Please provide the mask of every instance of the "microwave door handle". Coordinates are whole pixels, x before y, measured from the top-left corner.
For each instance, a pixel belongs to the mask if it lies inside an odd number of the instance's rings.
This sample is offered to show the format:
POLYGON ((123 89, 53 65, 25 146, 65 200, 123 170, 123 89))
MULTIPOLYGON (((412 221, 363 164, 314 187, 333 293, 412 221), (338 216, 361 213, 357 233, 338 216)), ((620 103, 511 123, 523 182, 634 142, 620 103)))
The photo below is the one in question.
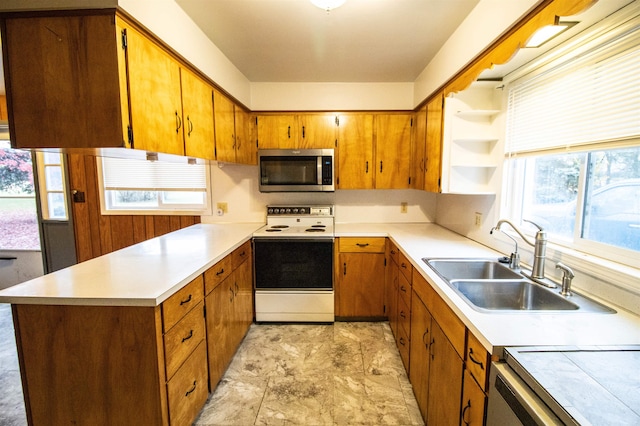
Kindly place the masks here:
POLYGON ((317 171, 316 175, 317 185, 322 185, 323 183, 323 156, 318 154, 317 159, 317 171))

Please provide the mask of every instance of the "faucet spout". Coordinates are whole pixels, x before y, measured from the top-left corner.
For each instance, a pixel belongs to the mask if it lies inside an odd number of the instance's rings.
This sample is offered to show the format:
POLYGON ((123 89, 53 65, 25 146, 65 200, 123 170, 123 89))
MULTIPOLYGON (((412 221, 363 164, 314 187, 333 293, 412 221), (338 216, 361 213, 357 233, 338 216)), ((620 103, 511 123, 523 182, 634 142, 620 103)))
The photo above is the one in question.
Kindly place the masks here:
POLYGON ((506 223, 528 244, 534 247, 534 255, 531 274, 531 278, 539 280, 543 280, 545 278, 544 273, 544 268, 546 252, 547 235, 543 228, 528 219, 524 221, 531 223, 538 228, 535 237, 535 241, 531 242, 519 229, 517 229, 513 223, 505 219, 501 219, 491 231, 492 234, 494 230, 501 230, 501 226, 506 223))

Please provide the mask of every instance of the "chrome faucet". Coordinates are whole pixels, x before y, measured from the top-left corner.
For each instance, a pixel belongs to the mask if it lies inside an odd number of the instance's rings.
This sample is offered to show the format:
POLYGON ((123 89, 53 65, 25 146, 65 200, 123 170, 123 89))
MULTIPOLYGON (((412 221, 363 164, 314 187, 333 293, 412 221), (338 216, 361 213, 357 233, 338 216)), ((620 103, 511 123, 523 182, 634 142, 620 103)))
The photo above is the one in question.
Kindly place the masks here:
MULTIPOLYGON (((490 232, 491 234, 495 230, 501 230, 501 226, 505 223, 511 226, 516 233, 528 244, 534 247, 534 255, 531 274, 531 279, 538 281, 543 281, 545 280, 544 271, 547 239, 547 235, 543 228, 533 222, 528 220, 523 220, 532 224, 538 228, 535 237, 535 243, 533 243, 516 228, 510 221, 503 219, 502 218, 490 232)), ((546 282, 542 284, 548 285, 546 282)))
POLYGON ((515 270, 520 270, 520 256, 518 252, 518 244, 516 239, 507 233, 497 227, 495 227, 490 230, 490 234, 493 234, 494 230, 498 230, 514 242, 515 246, 514 252, 511 253, 509 260, 509 268, 515 270))

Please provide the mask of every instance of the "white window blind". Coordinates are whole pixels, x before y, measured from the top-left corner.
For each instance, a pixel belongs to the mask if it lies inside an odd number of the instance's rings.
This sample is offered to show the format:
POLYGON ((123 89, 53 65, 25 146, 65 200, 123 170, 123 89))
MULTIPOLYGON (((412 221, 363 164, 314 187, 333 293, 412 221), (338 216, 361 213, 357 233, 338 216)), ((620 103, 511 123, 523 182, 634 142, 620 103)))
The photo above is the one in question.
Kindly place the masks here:
POLYGON ((512 84, 508 96, 507 131, 507 155, 558 149, 569 149, 600 144, 611 144, 640 137, 640 24, 636 24, 633 28, 611 38, 605 43, 550 69, 512 84))
POLYGON ((198 191, 205 192, 207 187, 205 165, 165 162, 103 157, 102 161, 104 190, 133 191, 140 190, 163 191, 198 191))

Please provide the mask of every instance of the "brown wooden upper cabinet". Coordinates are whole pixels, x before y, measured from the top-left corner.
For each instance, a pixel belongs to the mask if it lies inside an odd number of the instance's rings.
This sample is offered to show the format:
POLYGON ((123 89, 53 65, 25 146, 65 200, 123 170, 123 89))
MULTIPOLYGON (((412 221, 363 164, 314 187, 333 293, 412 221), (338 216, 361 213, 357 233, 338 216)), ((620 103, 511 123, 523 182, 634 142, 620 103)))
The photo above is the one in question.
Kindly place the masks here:
POLYGON ((440 93, 435 96, 427 103, 426 120, 426 140, 424 178, 424 190, 432 192, 441 192, 442 158, 443 124, 443 104, 444 100, 443 93, 440 93))
POLYGON ((218 161, 248 164, 257 164, 257 149, 255 141, 255 120, 252 120, 251 115, 226 96, 218 91, 214 89, 214 109, 215 127, 216 157, 218 161))
POLYGON ((337 123, 335 114, 322 113, 320 114, 261 114, 257 118, 258 145, 260 149, 302 149, 335 148, 337 123))
POLYGON ((381 114, 376 116, 376 132, 375 189, 409 189, 410 182, 411 118, 411 114, 381 114))
POLYGON ((373 114, 344 114, 339 116, 338 137, 338 177, 337 181, 339 189, 374 189, 373 124, 373 114))
POLYGON ((427 106, 425 105, 413 113, 413 121, 411 143, 411 188, 423 190, 425 185, 425 150, 426 146, 427 106))
POLYGON ((4 19, 2 38, 5 55, 9 116, 13 132, 13 147, 18 148, 127 148, 210 159, 214 159, 212 87, 182 65, 158 44, 111 11, 92 14, 44 16, 13 15, 4 19))

